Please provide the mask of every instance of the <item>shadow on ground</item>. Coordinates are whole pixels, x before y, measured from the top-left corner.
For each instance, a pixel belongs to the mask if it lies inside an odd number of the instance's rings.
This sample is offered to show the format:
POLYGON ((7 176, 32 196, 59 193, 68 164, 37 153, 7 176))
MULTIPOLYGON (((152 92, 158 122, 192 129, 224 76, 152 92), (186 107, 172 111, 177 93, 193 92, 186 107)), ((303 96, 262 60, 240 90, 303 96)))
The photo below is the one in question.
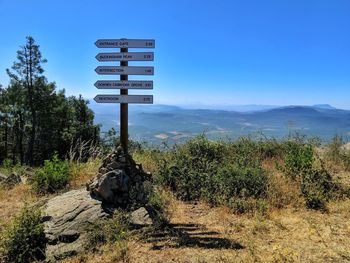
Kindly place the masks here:
POLYGON ((168 248, 193 247, 197 247, 207 249, 243 249, 244 247, 239 243, 229 239, 220 237, 220 233, 213 231, 206 231, 205 227, 201 225, 195 224, 170 224, 160 230, 154 230, 146 233, 146 242, 153 243, 153 250, 158 250, 168 248))

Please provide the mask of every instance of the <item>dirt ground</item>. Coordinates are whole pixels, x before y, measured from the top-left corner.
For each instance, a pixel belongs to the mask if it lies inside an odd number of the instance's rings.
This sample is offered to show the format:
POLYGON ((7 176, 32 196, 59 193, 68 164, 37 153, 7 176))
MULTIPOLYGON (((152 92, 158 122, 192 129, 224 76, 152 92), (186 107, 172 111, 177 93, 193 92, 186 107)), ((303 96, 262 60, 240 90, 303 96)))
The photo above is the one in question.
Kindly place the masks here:
POLYGON ((114 246, 106 246, 100 252, 79 257, 70 262, 115 262, 119 261, 126 262, 196 262, 200 263, 211 262, 350 262, 350 200, 330 204, 328 213, 324 213, 302 209, 298 210, 288 209, 278 210, 269 214, 268 218, 259 216, 247 215, 235 215, 226 208, 212 208, 202 203, 184 203, 177 200, 172 212, 170 226, 164 230, 154 231, 150 233, 137 235, 128 242, 128 249, 122 257, 116 255, 114 246))

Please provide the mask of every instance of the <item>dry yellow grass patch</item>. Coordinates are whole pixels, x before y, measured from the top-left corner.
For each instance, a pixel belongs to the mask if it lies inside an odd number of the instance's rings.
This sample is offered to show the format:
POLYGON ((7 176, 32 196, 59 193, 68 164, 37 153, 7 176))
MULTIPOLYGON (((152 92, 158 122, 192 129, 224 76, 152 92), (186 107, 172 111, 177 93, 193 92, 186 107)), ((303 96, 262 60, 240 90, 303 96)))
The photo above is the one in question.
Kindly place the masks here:
POLYGON ((141 163, 144 170, 148 172, 154 173, 157 169, 157 161, 156 161, 154 156, 150 153, 144 154, 146 153, 135 152, 133 155, 134 160, 138 163, 141 163))
POLYGON ((70 182, 70 187, 73 188, 78 188, 82 186, 84 186, 94 177, 98 174, 98 170, 102 162, 100 159, 96 158, 94 159, 90 159, 85 163, 71 163, 71 170, 70 172, 72 179, 70 182))
POLYGON ((23 206, 25 202, 30 203, 37 202, 38 198, 31 190, 29 185, 25 184, 17 185, 11 189, 7 189, 3 188, 0 189, 0 227, 10 222, 12 218, 16 215, 23 206))
POLYGON ((136 262, 348 262, 350 258, 350 251, 348 247, 350 243, 350 222, 349 217, 350 201, 343 201, 336 205, 337 209, 331 207, 328 214, 302 209, 298 210, 290 209, 282 209, 266 218, 232 214, 227 208, 211 208, 204 204, 188 204, 179 202, 177 210, 173 212, 173 216, 171 220, 173 232, 157 233, 146 240, 141 240, 130 249, 129 262, 136 262))

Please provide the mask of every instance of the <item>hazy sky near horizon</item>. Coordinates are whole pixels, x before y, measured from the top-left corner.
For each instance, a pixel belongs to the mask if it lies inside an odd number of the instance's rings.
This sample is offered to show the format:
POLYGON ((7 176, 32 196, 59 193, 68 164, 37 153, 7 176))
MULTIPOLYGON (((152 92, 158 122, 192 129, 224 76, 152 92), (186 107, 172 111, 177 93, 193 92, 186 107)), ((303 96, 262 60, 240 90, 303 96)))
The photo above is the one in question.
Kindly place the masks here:
POLYGON ((154 38, 156 41, 155 62, 130 62, 129 65, 153 65, 155 69, 155 77, 129 77, 133 79, 154 80, 154 91, 139 90, 130 92, 132 94, 154 94, 154 103, 185 105, 190 104, 207 105, 236 104, 308 105, 322 103, 328 103, 340 108, 350 109, 350 0, 232 0, 211 1, 199 0, 178 0, 174 1, 156 0, 141 0, 125 1, 113 0, 58 1, 36 0, 0 0, 0 84, 7 85, 9 80, 5 70, 11 66, 16 57, 16 52, 25 42, 25 37, 31 34, 41 47, 42 55, 49 60, 44 66, 48 80, 56 82, 58 89, 65 89, 68 95, 82 95, 86 98, 91 98, 100 93, 120 93, 108 91, 97 90, 93 85, 96 80, 108 78, 96 74, 93 69, 100 65, 114 65, 95 61, 95 55, 99 52, 111 52, 111 49, 98 49, 93 43, 100 38, 154 38))

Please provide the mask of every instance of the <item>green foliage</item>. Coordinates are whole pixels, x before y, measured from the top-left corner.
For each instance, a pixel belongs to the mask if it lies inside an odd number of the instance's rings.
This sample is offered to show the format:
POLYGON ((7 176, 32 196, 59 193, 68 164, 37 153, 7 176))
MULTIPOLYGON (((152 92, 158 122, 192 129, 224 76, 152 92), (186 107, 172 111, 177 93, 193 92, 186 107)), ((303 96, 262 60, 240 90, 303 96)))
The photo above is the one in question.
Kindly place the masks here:
POLYGON ((43 260, 45 256, 46 241, 44 231, 44 226, 41 222, 41 214, 39 210, 26 205, 21 211, 19 215, 15 218, 13 224, 6 229, 3 235, 3 240, 1 240, 0 252, 3 256, 3 262, 14 263, 16 262, 20 263, 31 262, 35 260, 43 260))
POLYGON ((157 158, 157 167, 155 171, 155 182, 160 185, 168 187, 174 192, 176 196, 184 200, 204 200, 214 205, 222 204, 231 206, 237 212, 263 211, 268 206, 265 206, 268 195, 267 191, 271 182, 269 174, 262 168, 264 159, 280 158, 284 160, 283 170, 286 176, 299 185, 300 193, 304 196, 307 208, 318 209, 325 209, 328 200, 336 196, 341 188, 338 184, 333 181, 331 176, 324 167, 322 160, 316 157, 314 148, 318 144, 317 140, 307 141, 302 137, 295 137, 284 141, 268 140, 254 140, 249 137, 227 142, 219 141, 211 141, 203 136, 198 136, 184 144, 170 148, 157 158))
POLYGON ((300 182, 300 188, 305 200, 307 208, 324 210, 326 207, 326 203, 338 188, 337 184, 332 181, 332 177, 323 167, 319 168, 314 168, 314 152, 313 145, 310 143, 291 141, 287 143, 287 151, 285 159, 285 174, 294 180, 300 182))
POLYGON ((17 54, 17 59, 11 68, 6 70, 10 78, 10 84, 4 88, 0 88, 0 141, 5 143, 0 143, 0 162, 4 159, 9 158, 16 162, 25 163, 31 165, 43 164, 43 160, 50 158, 56 150, 61 158, 66 155, 70 148, 71 144, 75 144, 78 140, 95 144, 99 141, 99 126, 93 124, 94 115, 87 105, 89 103, 80 96, 77 98, 73 96, 66 98, 64 91, 56 91, 56 84, 48 81, 44 75, 44 71, 42 64, 47 62, 42 57, 39 47, 32 37, 27 37, 25 45, 21 47, 17 54))
POLYGON ((304 196, 306 203, 306 207, 313 209, 325 209, 326 202, 330 199, 335 191, 338 187, 332 180, 331 176, 326 170, 322 169, 311 169, 304 173, 301 179, 301 191, 304 196))
POLYGON ((180 146, 176 146, 166 155, 160 160, 156 175, 157 182, 168 187, 174 191, 177 196, 185 200, 194 200, 203 199, 213 204, 226 203, 232 196, 239 197, 251 197, 260 198, 265 197, 268 183, 268 177, 265 171, 256 165, 255 160, 252 162, 245 162, 244 155, 251 149, 245 144, 245 149, 241 150, 237 146, 229 148, 222 142, 214 142, 209 140, 203 136, 199 136, 180 146), (236 158, 228 157, 229 152, 228 149, 237 148, 233 155, 236 158))
POLYGON ((168 186, 180 197, 185 200, 194 200, 198 199, 208 190, 211 178, 215 174, 220 162, 224 159, 224 154, 221 147, 223 145, 219 142, 212 142, 203 136, 199 136, 183 145, 174 147, 167 157, 160 159, 157 176, 157 180, 162 184, 168 186))
POLYGON ((213 182, 213 187, 217 189, 216 195, 220 196, 224 196, 228 199, 233 196, 240 197, 247 197, 262 198, 266 197, 268 181, 268 176, 266 172, 262 168, 248 167, 242 167, 231 165, 227 165, 219 168, 217 173, 215 177, 216 181, 213 182))
POLYGON ((307 143, 292 141, 286 142, 286 147, 285 168, 285 174, 291 178, 296 179, 303 176, 303 174, 311 170, 313 165, 314 159, 314 152, 312 144, 307 143))
POLYGON ((43 168, 37 170, 34 176, 31 181, 32 186, 34 190, 38 193, 52 193, 64 188, 68 183, 70 178, 69 171, 69 164, 67 160, 63 161, 59 159, 56 153, 51 160, 45 160, 43 168))

